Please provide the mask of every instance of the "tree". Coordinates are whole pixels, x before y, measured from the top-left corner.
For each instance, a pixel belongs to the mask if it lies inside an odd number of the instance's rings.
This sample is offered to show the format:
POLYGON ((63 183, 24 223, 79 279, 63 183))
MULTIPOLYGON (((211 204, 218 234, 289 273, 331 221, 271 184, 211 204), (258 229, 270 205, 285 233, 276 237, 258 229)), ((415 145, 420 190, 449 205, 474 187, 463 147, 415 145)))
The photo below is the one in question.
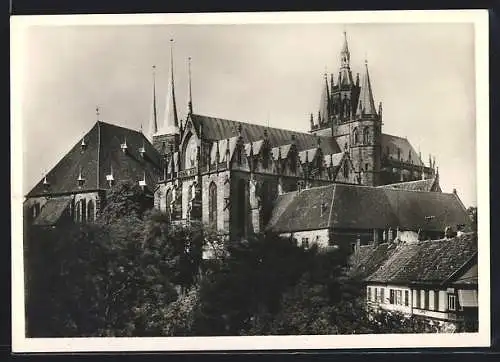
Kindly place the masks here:
POLYGON ((106 196, 105 205, 101 211, 98 218, 98 222, 105 224, 110 224, 123 217, 135 217, 141 219, 146 211, 152 208, 153 204, 153 200, 151 196, 137 184, 130 181, 121 181, 114 185, 108 192, 106 196))

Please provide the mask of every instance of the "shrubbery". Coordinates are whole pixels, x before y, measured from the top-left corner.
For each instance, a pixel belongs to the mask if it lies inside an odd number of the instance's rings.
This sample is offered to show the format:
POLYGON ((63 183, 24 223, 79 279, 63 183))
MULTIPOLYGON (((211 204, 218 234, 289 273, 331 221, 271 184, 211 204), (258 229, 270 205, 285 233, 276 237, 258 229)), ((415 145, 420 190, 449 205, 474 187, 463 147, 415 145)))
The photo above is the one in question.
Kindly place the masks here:
POLYGON ((27 332, 29 337, 120 336, 193 336, 226 335, 317 334, 390 333, 422 332, 427 330, 416 321, 397 314, 384 312, 370 315, 366 310, 361 288, 346 279, 347 251, 340 249, 325 252, 314 247, 307 250, 297 246, 292 240, 269 234, 257 235, 250 240, 223 243, 221 237, 200 227, 172 227, 165 214, 145 209, 140 189, 126 185, 119 185, 111 192, 109 200, 96 224, 78 224, 56 229, 30 231, 26 252, 27 332), (208 247, 217 257, 214 261, 203 260, 202 253, 208 247))

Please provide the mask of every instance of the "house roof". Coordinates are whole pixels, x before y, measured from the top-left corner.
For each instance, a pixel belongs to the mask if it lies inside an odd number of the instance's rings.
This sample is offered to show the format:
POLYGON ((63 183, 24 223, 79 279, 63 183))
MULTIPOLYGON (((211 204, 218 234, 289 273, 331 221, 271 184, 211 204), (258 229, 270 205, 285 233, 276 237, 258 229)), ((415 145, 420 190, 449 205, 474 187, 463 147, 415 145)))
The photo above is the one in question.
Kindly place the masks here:
POLYGON ((59 220, 63 214, 65 210, 67 210, 72 200, 72 196, 65 196, 63 197, 51 198, 44 204, 40 211, 40 214, 36 218, 33 223, 33 225, 40 226, 52 226, 56 224, 59 220))
POLYGON ((269 223, 271 230, 278 232, 289 232, 302 230, 323 229, 328 228, 330 223, 329 219, 333 196, 335 186, 324 186, 304 190, 299 192, 295 191, 278 196, 269 223))
POLYGON ((50 185, 47 189, 42 180, 28 193, 27 197, 42 195, 78 192, 109 188, 106 177, 113 170, 114 181, 127 180, 138 181, 143 179, 145 173, 147 185, 153 185, 157 182, 160 168, 160 156, 151 144, 141 132, 99 121, 83 137, 87 148, 82 149, 82 139, 78 140, 75 144, 47 174, 46 178, 50 185), (80 172, 86 182, 80 188, 77 182, 80 172), (126 139, 127 153, 122 152, 121 145, 126 139), (143 159, 140 153, 140 149, 143 145, 146 151, 143 159))
POLYGON ((412 163, 418 166, 425 166, 420 158, 420 157, 415 151, 413 147, 407 139, 405 138, 387 134, 382 134, 381 141, 382 150, 382 154, 386 155, 390 158, 398 160, 398 148, 400 151, 401 162, 412 163))
POLYGON ((431 192, 419 192, 396 189, 340 184, 333 184, 326 186, 313 188, 292 194, 293 200, 289 200, 278 197, 275 203, 275 210, 285 209, 279 216, 275 215, 269 224, 270 229, 277 232, 292 232, 325 228, 358 229, 374 229, 399 228, 403 230, 410 230, 443 231, 448 226, 456 226, 468 223, 468 216, 466 211, 458 198, 455 194, 431 192), (325 219, 312 214, 310 210, 317 210, 323 201, 328 203, 329 215, 325 226, 325 219))
MULTIPOLYGON (((200 115, 196 114, 190 116, 196 130, 202 125, 203 138, 211 141, 227 139, 238 135, 238 128, 241 124, 241 133, 244 143, 253 142, 264 139, 264 132, 267 131, 269 141, 272 147, 290 144, 292 143, 292 136, 295 136, 295 141, 298 151, 315 148, 318 146, 318 136, 312 134, 301 132, 270 127, 248 123, 200 115)), ((321 146, 323 153, 328 154, 340 152, 340 148, 333 137, 321 137, 321 146)))
POLYGON ((441 284, 457 280, 464 271, 464 268, 470 268, 477 255, 477 233, 467 233, 450 239, 446 239, 399 244, 392 248, 382 245, 375 247, 366 247, 363 258, 353 261, 351 274, 356 275, 362 268, 375 271, 363 279, 367 282, 405 284, 413 283, 424 284, 441 284), (378 253, 378 257, 373 257, 378 253))
POLYGON ((381 188, 389 188, 405 190, 410 191, 424 191, 429 192, 434 191, 441 192, 439 185, 438 179, 436 176, 428 179, 412 181, 390 184, 379 186, 381 188))

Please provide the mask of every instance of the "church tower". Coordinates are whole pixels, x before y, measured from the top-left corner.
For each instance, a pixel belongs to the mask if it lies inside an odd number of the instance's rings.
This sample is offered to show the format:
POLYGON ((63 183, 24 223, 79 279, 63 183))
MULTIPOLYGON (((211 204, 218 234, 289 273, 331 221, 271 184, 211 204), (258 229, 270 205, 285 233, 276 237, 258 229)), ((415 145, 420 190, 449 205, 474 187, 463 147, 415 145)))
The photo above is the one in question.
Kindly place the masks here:
POLYGON ((353 118, 355 112, 360 89, 359 84, 359 75, 354 81, 350 65, 350 54, 346 32, 343 32, 344 37, 339 59, 340 61, 340 67, 337 79, 337 83, 335 83, 333 74, 330 75, 330 86, 328 83, 328 77, 326 73, 320 101, 320 107, 316 121, 311 122, 311 133, 321 136, 336 136, 340 134, 337 129, 337 125, 348 122, 353 118))
POLYGON ((381 115, 377 113, 374 101, 370 79, 367 61, 365 61, 365 68, 357 104, 353 120, 350 124, 350 153, 351 159, 355 168, 359 173, 361 185, 378 186, 380 182, 381 154, 381 115))
POLYGON ((180 136, 179 123, 176 104, 175 93, 174 75, 173 56, 173 38, 170 41, 170 68, 167 91, 164 118, 162 126, 158 129, 157 133, 153 136, 153 146, 163 155, 170 153, 172 150, 177 152, 180 140, 180 136))

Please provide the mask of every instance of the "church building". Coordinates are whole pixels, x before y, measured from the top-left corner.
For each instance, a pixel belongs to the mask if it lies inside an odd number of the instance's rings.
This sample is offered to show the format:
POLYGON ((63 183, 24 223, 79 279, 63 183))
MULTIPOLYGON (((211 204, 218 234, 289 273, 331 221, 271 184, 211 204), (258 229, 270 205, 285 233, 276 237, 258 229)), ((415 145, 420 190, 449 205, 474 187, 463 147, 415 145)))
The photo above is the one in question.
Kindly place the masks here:
MULTIPOLYGON (((302 119, 310 125, 310 132, 302 132, 213 117, 196 113, 191 94, 191 65, 189 59, 189 97, 187 114, 183 120, 179 116, 176 101, 173 57, 171 48, 166 108, 162 118, 158 116, 155 79, 153 75, 151 119, 147 132, 137 131, 117 126, 98 120, 94 126, 30 192, 25 202, 26 215, 32 223, 42 225, 54 225, 61 220, 93 221, 105 201, 106 193, 117 180, 127 180, 138 184, 151 195, 154 207, 167 213, 172 223, 201 223, 224 233, 231 238, 239 238, 269 228, 276 207, 282 207, 283 195, 325 186, 340 185, 380 190, 359 192, 357 194, 395 194, 378 189, 387 187, 393 190, 440 192, 438 172, 433 158, 426 165, 407 139, 383 133, 383 115, 381 102, 376 108, 367 61, 361 75, 352 73, 347 36, 344 32, 343 46, 339 54, 339 75, 325 74, 320 96, 319 110, 302 119)), ((346 192, 352 188, 337 187, 346 192)), ((379 224, 369 229, 382 229, 379 224)))
POLYGON ((163 174, 155 194, 155 206, 169 214, 173 222, 200 222, 235 237, 240 237, 263 230, 270 220, 276 200, 280 194, 334 184, 344 184, 372 186, 427 180, 437 181, 435 163, 432 159, 426 166, 407 139, 382 133, 382 104, 376 109, 367 61, 364 66, 361 82, 358 73, 355 81, 350 67, 350 55, 346 33, 344 33, 344 43, 339 55, 340 65, 338 77, 326 74, 317 116, 310 114, 310 131, 306 133, 257 125, 238 121, 211 117, 194 112, 191 94, 191 77, 189 76, 189 104, 186 119, 182 121, 178 118, 175 97, 173 63, 171 61, 167 104, 163 126, 157 129, 156 117, 152 121, 154 125, 153 146, 161 153, 164 164, 163 174))

